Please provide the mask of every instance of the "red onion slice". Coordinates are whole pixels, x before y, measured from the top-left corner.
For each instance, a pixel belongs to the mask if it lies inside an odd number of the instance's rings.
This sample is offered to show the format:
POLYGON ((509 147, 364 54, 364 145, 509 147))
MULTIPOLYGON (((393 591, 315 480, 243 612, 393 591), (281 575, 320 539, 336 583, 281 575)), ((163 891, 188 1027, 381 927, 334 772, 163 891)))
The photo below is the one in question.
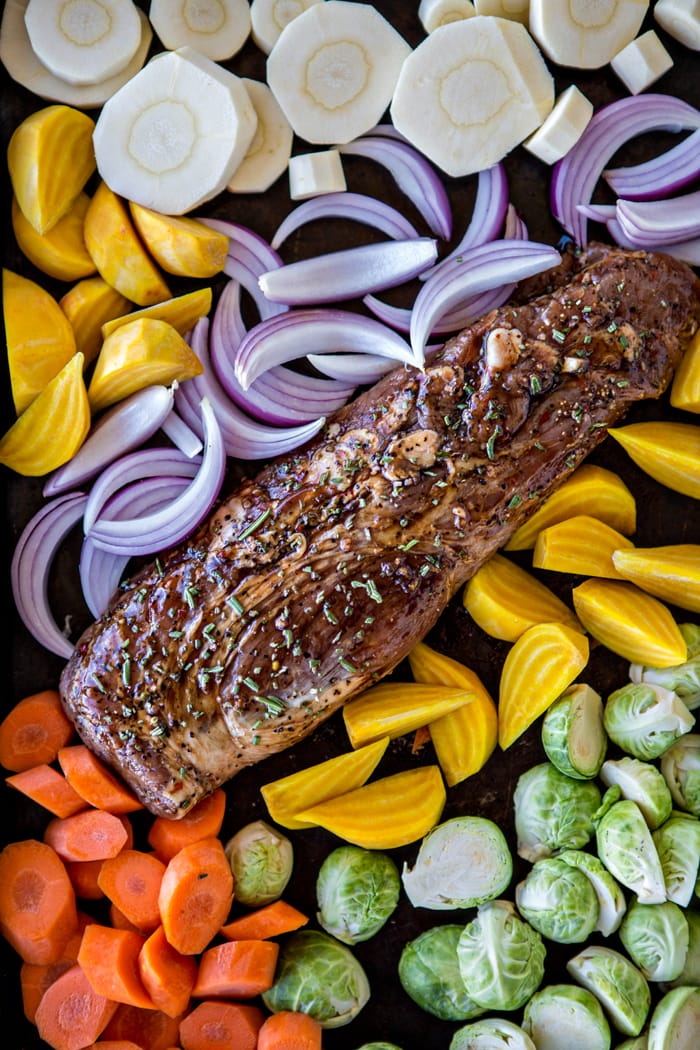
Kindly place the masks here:
POLYGON ((611 156, 628 140, 647 131, 664 130, 675 132, 700 129, 700 110, 674 96, 658 94, 644 94, 617 100, 600 109, 591 119, 583 133, 568 153, 554 165, 550 189, 550 205, 554 216, 580 247, 587 244, 587 218, 577 210, 577 205, 590 203, 596 184, 611 156))
POLYGON ((440 177, 424 156, 412 146, 399 138, 383 134, 376 136, 365 136, 337 147, 341 154, 360 156, 380 164, 388 170, 399 188, 411 201, 427 224, 432 233, 445 240, 449 240, 452 232, 452 215, 449 197, 440 177))
MULTIPOLYGON (((201 453, 203 446, 200 436, 192 430, 173 408, 160 427, 163 432, 172 442, 174 446, 189 458, 193 457, 201 453)), ((173 389, 177 390, 176 382, 173 389)))
POLYGON ((372 196, 346 191, 325 194, 305 201, 296 207, 289 213, 278 227, 271 241, 271 246, 276 250, 293 233, 309 222, 331 218, 345 219, 371 227, 396 240, 413 238, 420 236, 415 228, 399 211, 388 204, 372 196))
POLYGON ((92 427, 84 443, 72 459, 49 476, 43 488, 43 496, 49 498, 79 486, 95 476, 118 457, 144 443, 160 428, 173 406, 174 389, 161 385, 154 385, 136 392, 106 411, 92 427))
POLYGON ((689 240, 700 235, 700 191, 657 201, 636 201, 617 199, 616 216, 622 228, 633 241, 643 239, 645 247, 689 240))
POLYGON ((267 298, 293 306, 314 305, 352 299, 379 290, 395 287, 416 277, 433 264, 437 256, 437 242, 432 238, 414 238, 407 240, 381 242, 329 253, 290 263, 261 275, 259 285, 267 298))
POLYGON ((370 385, 375 383, 384 375, 396 368, 396 363, 391 360, 369 354, 334 353, 326 355, 308 354, 307 359, 317 370, 332 378, 345 382, 353 382, 359 385, 370 385))
POLYGON ((491 167, 483 170, 478 175, 476 196, 469 222, 456 247, 430 270, 428 275, 424 274, 423 279, 435 273, 451 260, 462 255, 466 251, 481 244, 494 240, 501 234, 509 201, 509 190, 506 172, 503 164, 498 163, 491 167))
POLYGON ((116 554, 151 555, 174 546, 183 541, 205 518, 219 495, 225 472, 226 454, 219 424, 209 402, 204 398, 200 405, 204 434, 204 449, 198 472, 186 489, 166 507, 148 514, 128 519, 113 520, 100 516, 87 533, 97 547, 116 554))
POLYGON ((700 177, 700 128, 675 146, 651 160, 639 164, 604 170, 602 176, 616 195, 629 200, 649 200, 667 196, 685 187, 700 177))
POLYGON ((527 225, 513 204, 509 203, 506 210, 503 235, 505 239, 514 239, 527 240, 529 235, 527 225))
POLYGON ((30 520, 24 528, 14 550, 10 569, 11 587, 17 612, 31 635, 48 651, 68 660, 75 648, 57 626, 49 605, 48 590, 49 575, 56 552, 67 535, 80 522, 88 497, 80 491, 61 495, 44 505, 30 520))
POLYGON ((300 359, 310 353, 323 354, 341 351, 364 352, 415 365, 415 359, 407 342, 393 330, 373 319, 350 311, 318 308, 296 310, 261 322, 250 329, 242 342, 236 362, 236 372, 239 383, 246 389, 267 369, 286 361, 300 359))

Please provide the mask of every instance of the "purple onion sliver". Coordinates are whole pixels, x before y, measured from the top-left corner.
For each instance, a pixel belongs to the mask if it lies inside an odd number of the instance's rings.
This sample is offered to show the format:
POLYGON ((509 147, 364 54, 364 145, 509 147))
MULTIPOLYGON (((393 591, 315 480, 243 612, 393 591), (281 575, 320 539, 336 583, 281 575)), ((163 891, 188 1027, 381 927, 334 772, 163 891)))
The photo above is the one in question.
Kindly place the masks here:
POLYGON ((478 174, 476 199, 468 225, 458 243, 429 273, 433 274, 451 260, 460 256, 467 250, 495 239, 501 234, 507 210, 509 189, 505 168, 500 162, 478 174))
POLYGON ((175 447, 190 459, 202 452, 202 440, 185 422, 173 408, 161 425, 161 430, 172 442, 175 447))
POLYGON ((629 200, 645 200, 656 199, 668 196, 694 182, 700 175, 700 128, 688 136, 680 143, 653 159, 640 164, 604 170, 602 176, 616 195, 629 200))
POLYGON ((506 210, 503 235, 504 239, 514 239, 525 240, 529 239, 528 229, 525 222, 513 204, 509 203, 506 210))
POLYGON ((388 304, 372 295, 363 296, 363 303, 379 321, 397 331, 408 334, 410 327, 411 309, 388 304))
POLYGON ((340 218, 360 223, 371 227, 383 233, 390 238, 399 240, 420 236, 413 225, 396 209, 387 203, 368 195, 344 191, 320 195, 303 202, 291 211, 278 227, 271 241, 272 248, 276 249, 293 233, 309 222, 330 218, 340 218))
POLYGON ((384 375, 398 367, 395 361, 368 354, 334 353, 326 355, 309 354, 306 359, 319 371, 337 380, 351 382, 360 385, 366 385, 373 384, 384 375))
POLYGON ((656 201, 633 201, 617 199, 617 217, 624 229, 649 239, 649 243, 671 243, 690 240, 700 235, 700 190, 683 195, 656 201))

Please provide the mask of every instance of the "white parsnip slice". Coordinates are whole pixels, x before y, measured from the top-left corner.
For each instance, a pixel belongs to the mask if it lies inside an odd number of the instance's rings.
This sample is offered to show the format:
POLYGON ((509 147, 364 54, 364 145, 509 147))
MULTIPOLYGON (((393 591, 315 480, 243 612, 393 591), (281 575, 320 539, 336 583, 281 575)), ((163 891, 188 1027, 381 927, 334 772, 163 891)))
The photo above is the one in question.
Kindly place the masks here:
POLYGON ((290 158, 288 167, 290 195, 291 200, 302 200, 328 193, 345 191, 347 187, 341 155, 338 150, 333 149, 304 154, 300 154, 290 158))
POLYGON ((553 61, 562 66, 584 69, 598 69, 609 63, 613 56, 634 39, 638 32, 649 7, 649 0, 530 0, 529 29, 546 55, 553 61))
POLYGON ((309 7, 323 0, 253 0, 250 7, 252 40, 265 54, 269 54, 285 26, 309 7))
POLYGON ((543 123, 523 144, 529 151, 548 164, 554 164, 569 151, 584 131, 593 114, 593 105, 575 85, 570 85, 557 99, 552 110, 543 123))
POLYGON ((418 9, 418 17, 423 27, 428 34, 440 26, 472 17, 477 13, 474 4, 469 0, 421 0, 418 9))
POLYGON ((231 192, 244 193, 265 192, 276 179, 286 171, 292 149, 293 131, 267 83, 248 78, 242 78, 257 117, 256 132, 243 160, 236 170, 227 187, 231 192))
POLYGON ((523 25, 514 21, 488 16, 476 16, 440 27, 423 40, 403 64, 391 106, 391 115, 395 126, 410 142, 450 176, 456 177, 484 170, 498 162, 542 123, 552 109, 554 98, 554 81, 536 45, 523 25))
POLYGON ((652 85, 674 66, 673 59, 654 30, 649 30, 633 40, 612 58, 611 67, 632 94, 638 94, 652 85))
POLYGON ((401 67, 411 50, 407 42, 373 6, 348 0, 328 0, 310 7, 286 25, 267 59, 267 81, 296 134, 308 142, 316 144, 344 144, 368 131, 380 120, 391 100, 401 67))
POLYGON ((25 14, 25 23, 32 47, 39 60, 56 76, 72 84, 91 84, 115 75, 127 66, 137 51, 141 38, 141 24, 137 8, 132 0, 29 0, 25 14))
POLYGON ((255 111, 241 79, 194 49, 184 47, 157 55, 105 105, 97 121, 93 138, 98 172, 114 193, 154 211, 175 215, 186 213, 224 190, 253 140, 257 122, 255 111))
POLYGON ((671 36, 676 40, 692 50, 700 50, 700 9, 697 0, 657 0, 653 9, 653 16, 657 23, 671 36))
POLYGON ((152 0, 149 10, 149 17, 155 31, 165 48, 175 50, 184 46, 191 46, 213 60, 220 61, 230 58, 239 52, 251 33, 250 7, 247 0, 152 0))

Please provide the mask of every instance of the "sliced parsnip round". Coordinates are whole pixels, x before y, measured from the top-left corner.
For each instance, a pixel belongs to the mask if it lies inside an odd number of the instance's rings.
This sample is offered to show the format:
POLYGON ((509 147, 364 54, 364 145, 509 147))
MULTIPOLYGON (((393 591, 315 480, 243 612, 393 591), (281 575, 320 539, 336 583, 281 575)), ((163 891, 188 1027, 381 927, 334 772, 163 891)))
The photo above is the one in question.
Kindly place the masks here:
POLYGON ((257 116, 257 128, 253 139, 241 163, 237 168, 227 187, 231 192, 244 193, 264 192, 286 171, 292 150, 293 130, 267 83, 247 78, 242 79, 257 116))
POLYGON ((440 26, 474 16, 477 12, 471 0, 421 0, 418 9, 418 16, 421 23, 426 32, 430 33, 440 26))
POLYGON ((141 30, 140 41, 136 52, 127 65, 115 74, 90 84, 74 84, 55 76, 37 56, 32 46, 24 19, 29 0, 6 0, 0 27, 0 58, 13 80, 42 98, 67 104, 80 108, 99 107, 143 67, 153 36, 149 21, 144 12, 138 11, 141 30))
POLYGON ((322 2, 322 0, 252 0, 250 8, 252 40, 265 54, 269 54, 285 26, 309 7, 322 2))
POLYGON ((222 191, 241 162, 254 136, 257 116, 241 79, 189 46, 174 51, 161 53, 152 60, 104 106, 95 127, 94 144, 98 170, 103 180, 116 194, 160 213, 181 216, 222 191))
POLYGON ((548 57, 559 65, 582 69, 596 69, 604 66, 637 35, 649 7, 649 0, 567 0, 566 4, 558 0, 531 0, 529 12, 529 28, 536 41, 548 57))
POLYGON ((421 42, 403 64, 391 106, 391 115, 395 126, 410 142, 450 176, 457 177, 485 169, 498 162, 541 124, 551 110, 554 102, 554 82, 540 53, 524 26, 517 22, 489 16, 475 16, 437 29, 421 42))
POLYGON ((157 35, 165 48, 173 50, 190 45, 212 60, 221 61, 232 57, 243 47, 251 31, 250 9, 247 0, 152 0, 149 10, 149 17, 157 35))
POLYGON ((138 10, 132 0, 29 0, 25 14, 25 24, 32 47, 39 60, 57 77, 76 85, 93 84, 120 73, 135 56, 141 40, 141 23, 138 10))
POLYGON ((328 0, 309 8, 286 25, 267 59, 267 81, 296 134, 309 142, 319 144, 344 144, 362 135, 380 120, 391 100, 401 67, 411 50, 406 41, 373 6, 344 0, 328 0))

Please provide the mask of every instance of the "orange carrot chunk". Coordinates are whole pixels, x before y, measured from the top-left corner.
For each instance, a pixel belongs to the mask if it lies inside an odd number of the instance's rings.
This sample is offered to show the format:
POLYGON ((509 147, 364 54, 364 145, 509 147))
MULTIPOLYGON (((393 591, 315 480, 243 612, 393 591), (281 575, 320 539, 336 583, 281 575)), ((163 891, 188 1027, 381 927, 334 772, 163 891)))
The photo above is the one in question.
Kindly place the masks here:
POLYGON ((258 1037, 264 1018, 262 1011, 255 1005, 212 1000, 206 1000, 193 1009, 180 1023, 180 1042, 183 1050, 227 1050, 234 1047, 238 1050, 256 1050, 258 1037))
POLYGON ((51 764, 55 760, 59 750, 73 739, 75 730, 63 709, 58 690, 44 690, 22 699, 14 706, 0 724, 0 764, 5 768, 14 772, 19 772, 43 763, 51 764))
POLYGON ((297 930, 309 922, 308 916, 281 899, 279 899, 234 919, 221 928, 220 934, 228 940, 263 940, 297 930))
POLYGON ((70 816, 86 808, 86 802, 69 783, 63 774, 47 763, 41 763, 7 777, 6 784, 20 792, 57 817, 65 817, 70 816))
POLYGON ((118 816, 99 810, 87 809, 69 817, 52 819, 45 829, 44 841, 53 847, 60 857, 66 861, 79 861, 102 860, 115 856, 126 844, 128 833, 124 825, 118 816))
POLYGON ((131 930, 116 929, 95 923, 85 928, 78 955, 78 960, 95 992, 117 1002, 148 1009, 153 1005, 141 981, 138 966, 138 956, 144 941, 143 936, 131 930))
POLYGON ((279 1011, 266 1018, 258 1035, 257 1050, 321 1050, 322 1034, 322 1027, 313 1017, 300 1011, 279 1011))
POLYGON ((176 1017, 184 1013, 188 1007, 197 974, 197 960, 191 955, 184 955, 177 951, 168 941, 163 927, 159 926, 147 939, 143 945, 138 959, 139 971, 142 982, 153 1003, 157 1008, 171 1017, 176 1017))
POLYGON ((78 928, 78 919, 75 894, 64 865, 52 846, 30 839, 8 844, 0 854, 0 932, 25 962, 42 964, 54 962, 61 957, 68 941, 78 928))
POLYGON ((143 806, 130 789, 91 751, 84 744, 74 744, 59 750, 57 757, 60 766, 68 781, 85 801, 96 808, 115 814, 123 814, 141 810, 143 806))
POLYGON ((77 897, 83 900, 98 900, 103 898, 104 894, 98 883, 99 872, 104 861, 100 860, 93 861, 65 862, 66 869, 77 897))
POLYGON ((20 971, 20 982, 24 1014, 31 1023, 35 1023, 35 1014, 38 1004, 49 985, 63 973, 77 962, 78 952, 83 931, 88 922, 94 921, 85 914, 78 912, 78 928, 74 934, 69 940, 60 958, 55 962, 44 964, 35 964, 23 962, 20 971))
POLYGON ((171 1018, 158 1009, 142 1009, 120 1003, 102 1035, 102 1039, 115 1040, 124 1039, 136 1042, 144 1050, 169 1050, 179 1042, 179 1024, 183 1017, 171 1018))
POLYGON ((209 838, 183 847, 168 863, 160 886, 159 905, 161 919, 168 942, 181 954, 198 954, 206 948, 224 923, 229 912, 233 896, 233 875, 221 841, 216 838, 209 838))
POLYGON ((204 951, 200 959, 197 976, 192 995, 196 998, 214 998, 218 997, 248 999, 267 991, 273 984, 280 945, 271 940, 237 940, 214 946, 204 951))
POLYGON ((49 986, 36 1009, 35 1020, 40 1037, 54 1050, 81 1050, 97 1040, 116 1009, 116 1003, 94 992, 80 965, 76 963, 49 986))
POLYGON ((160 888, 166 865, 153 854, 134 849, 122 849, 117 855, 104 861, 98 876, 98 883, 107 897, 134 927, 144 932, 152 932, 160 923, 159 898, 160 888))
POLYGON ((210 795, 204 798, 182 817, 176 820, 163 817, 155 817, 148 832, 148 843, 166 863, 183 847, 193 842, 208 838, 217 838, 223 823, 226 801, 226 795, 223 789, 218 789, 210 795))

